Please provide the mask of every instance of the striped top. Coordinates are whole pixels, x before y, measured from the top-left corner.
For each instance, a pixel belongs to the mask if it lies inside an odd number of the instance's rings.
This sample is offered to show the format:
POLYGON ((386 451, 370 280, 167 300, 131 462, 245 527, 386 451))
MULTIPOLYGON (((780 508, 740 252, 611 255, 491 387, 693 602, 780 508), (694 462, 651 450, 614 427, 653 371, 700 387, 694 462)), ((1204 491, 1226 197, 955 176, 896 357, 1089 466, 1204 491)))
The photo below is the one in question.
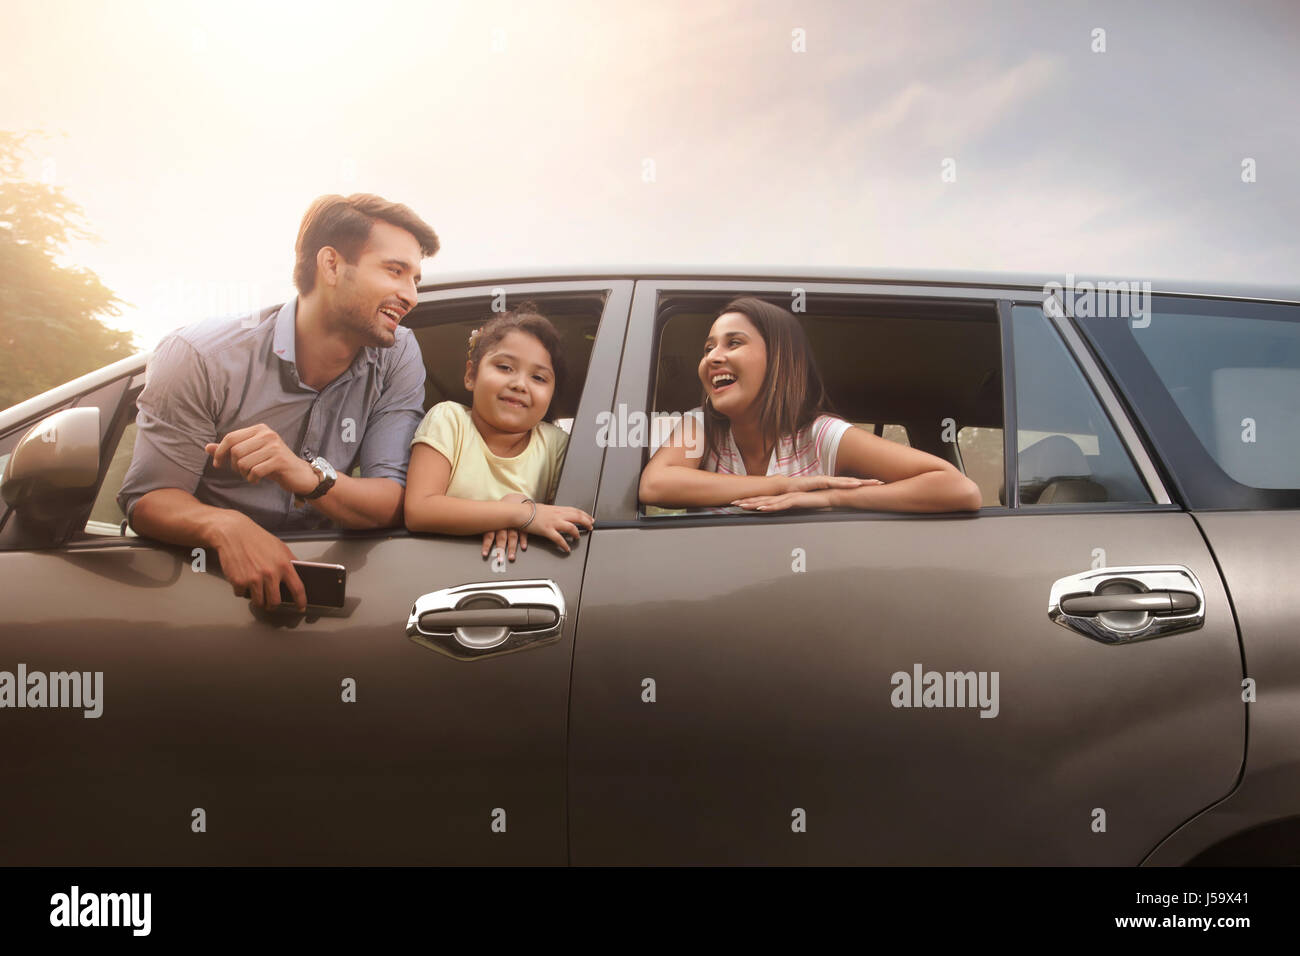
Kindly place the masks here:
MULTIPOLYGON (((784 436, 773 450, 765 474, 792 477, 814 475, 835 475, 838 446, 843 435, 852 426, 848 421, 829 415, 821 415, 793 436, 784 436)), ((729 427, 721 439, 719 454, 708 453, 702 463, 702 469, 730 475, 747 475, 743 459, 729 427)), ((698 407, 689 413, 697 417, 698 434, 703 436, 703 411, 698 407)))

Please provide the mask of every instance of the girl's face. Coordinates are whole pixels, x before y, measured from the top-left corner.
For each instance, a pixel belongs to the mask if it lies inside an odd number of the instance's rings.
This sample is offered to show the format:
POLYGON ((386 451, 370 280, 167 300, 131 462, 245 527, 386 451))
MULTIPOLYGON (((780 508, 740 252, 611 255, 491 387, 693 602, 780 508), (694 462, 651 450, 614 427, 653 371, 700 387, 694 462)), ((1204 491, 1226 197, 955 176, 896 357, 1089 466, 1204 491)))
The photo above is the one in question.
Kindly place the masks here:
POLYGON ((759 396, 765 377, 767 362, 766 342, 753 324, 744 314, 731 312, 721 315, 714 322, 707 337, 698 373, 713 406, 718 412, 730 418, 742 416, 752 407, 759 396))
POLYGON ((486 350, 476 370, 467 362, 465 385, 473 394, 473 408, 487 424, 499 431, 513 433, 526 432, 538 424, 546 413, 554 393, 555 377, 549 352, 536 337, 526 332, 514 330, 486 350))

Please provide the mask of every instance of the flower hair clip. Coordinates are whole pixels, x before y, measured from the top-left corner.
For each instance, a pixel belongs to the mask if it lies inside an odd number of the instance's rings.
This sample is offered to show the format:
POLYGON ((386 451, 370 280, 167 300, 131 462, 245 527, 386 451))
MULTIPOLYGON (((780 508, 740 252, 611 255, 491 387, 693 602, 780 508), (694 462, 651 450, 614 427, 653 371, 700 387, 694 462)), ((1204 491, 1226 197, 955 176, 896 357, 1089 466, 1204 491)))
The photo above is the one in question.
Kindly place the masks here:
POLYGON ((469 336, 468 343, 467 357, 471 357, 481 332, 483 328, 479 328, 472 331, 469 336))

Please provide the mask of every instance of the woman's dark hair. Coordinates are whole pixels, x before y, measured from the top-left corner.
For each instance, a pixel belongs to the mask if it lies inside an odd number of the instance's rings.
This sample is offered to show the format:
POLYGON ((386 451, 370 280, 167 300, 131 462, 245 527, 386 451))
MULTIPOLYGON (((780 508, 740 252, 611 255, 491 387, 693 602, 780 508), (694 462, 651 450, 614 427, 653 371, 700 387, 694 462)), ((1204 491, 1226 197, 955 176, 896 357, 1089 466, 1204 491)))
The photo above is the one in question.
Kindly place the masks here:
MULTIPOLYGON (((741 313, 754 325, 764 340, 767 352, 767 367, 757 401, 760 430, 766 442, 775 446, 780 438, 793 435, 823 414, 834 412, 816 365, 814 354, 799 320, 788 310, 754 297, 741 297, 731 301, 718 312, 716 318, 728 313, 741 313)), ((718 454, 721 434, 730 425, 727 417, 714 410, 706 387, 703 400, 704 420, 704 454, 718 454)))
MULTIPOLYGON (((482 360, 490 348, 498 343, 513 331, 525 332, 536 338, 549 353, 555 380, 552 404, 565 384, 566 370, 559 332, 532 300, 525 300, 507 312, 496 314, 482 326, 471 333, 469 337, 468 357, 476 373, 482 360)), ((550 420, 550 408, 545 419, 550 420)))

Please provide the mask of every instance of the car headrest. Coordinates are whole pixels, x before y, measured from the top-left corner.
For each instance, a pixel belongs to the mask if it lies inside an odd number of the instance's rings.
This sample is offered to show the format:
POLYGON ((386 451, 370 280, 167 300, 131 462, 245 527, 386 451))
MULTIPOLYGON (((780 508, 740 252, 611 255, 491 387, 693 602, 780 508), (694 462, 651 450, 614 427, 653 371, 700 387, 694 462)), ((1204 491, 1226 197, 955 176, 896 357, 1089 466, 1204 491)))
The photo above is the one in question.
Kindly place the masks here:
MULTIPOLYGON (((1091 480, 1091 472, 1083 451, 1075 441, 1063 435, 1052 435, 1037 441, 1020 452, 1018 457, 1019 479, 1021 487, 1021 502, 1026 504, 1074 501, 1093 501, 1106 500, 1106 489, 1091 480)), ((1005 482, 999 487, 999 501, 1006 505, 1005 482)))

